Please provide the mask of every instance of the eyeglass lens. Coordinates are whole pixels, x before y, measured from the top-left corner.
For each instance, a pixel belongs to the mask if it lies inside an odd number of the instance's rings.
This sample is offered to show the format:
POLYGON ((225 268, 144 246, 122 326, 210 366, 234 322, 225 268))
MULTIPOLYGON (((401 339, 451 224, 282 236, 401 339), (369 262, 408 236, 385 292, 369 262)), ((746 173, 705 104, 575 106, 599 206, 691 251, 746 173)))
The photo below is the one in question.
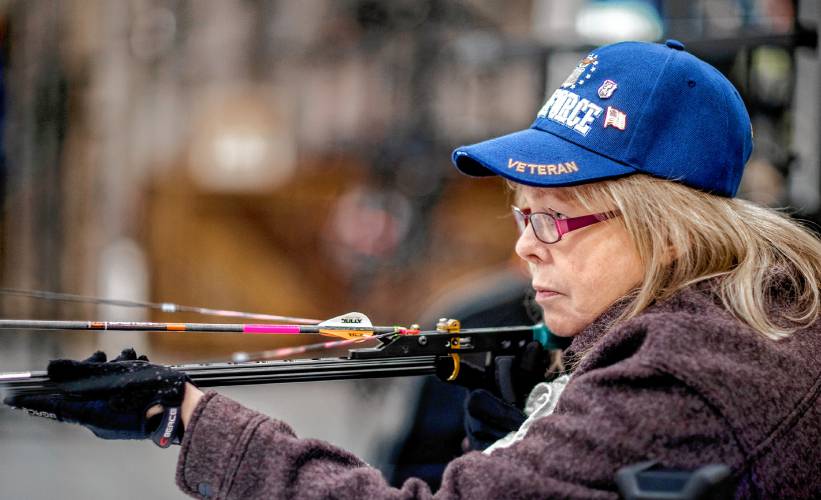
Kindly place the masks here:
POLYGON ((520 234, 525 231, 529 222, 533 227, 534 232, 538 239, 546 243, 552 243, 559 240, 559 235, 554 218, 547 213, 526 213, 516 208, 513 212, 520 234))
POLYGON ((549 214, 541 213, 530 214, 530 220, 537 237, 537 238, 546 243, 552 243, 559 240, 559 236, 555 221, 549 214))

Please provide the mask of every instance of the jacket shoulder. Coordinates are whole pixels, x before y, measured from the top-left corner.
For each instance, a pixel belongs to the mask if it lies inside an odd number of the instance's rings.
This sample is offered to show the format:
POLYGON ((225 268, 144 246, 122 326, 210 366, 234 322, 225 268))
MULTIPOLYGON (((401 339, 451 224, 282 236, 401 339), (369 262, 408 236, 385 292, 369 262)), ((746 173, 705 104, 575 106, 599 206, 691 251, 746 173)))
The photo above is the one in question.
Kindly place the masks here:
POLYGON ((720 415, 749 458, 767 454, 806 434, 801 422, 807 419, 807 408, 820 408, 821 366, 815 360, 816 353, 821 349, 821 321, 780 340, 769 339, 733 316, 714 295, 697 290, 686 290, 668 300, 650 307, 643 313, 613 328, 604 335, 585 358, 579 369, 592 373, 603 367, 650 367, 672 375, 709 404, 720 415))

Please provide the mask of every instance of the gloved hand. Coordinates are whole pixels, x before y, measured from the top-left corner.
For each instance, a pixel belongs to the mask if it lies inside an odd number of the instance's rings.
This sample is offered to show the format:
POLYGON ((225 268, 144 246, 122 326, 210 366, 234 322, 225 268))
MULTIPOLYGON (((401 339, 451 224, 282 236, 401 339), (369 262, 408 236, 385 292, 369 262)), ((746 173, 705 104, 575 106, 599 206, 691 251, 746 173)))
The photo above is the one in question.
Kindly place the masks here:
POLYGON ((4 403, 30 414, 82 425, 90 429, 95 435, 104 439, 146 439, 150 437, 157 445, 164 448, 182 440, 182 425, 179 408, 183 400, 186 382, 191 382, 186 374, 163 366, 150 364, 145 356, 138 357, 133 349, 126 349, 114 360, 107 362, 105 353, 98 351, 84 361, 61 359, 50 361, 47 370, 48 376, 59 392, 51 394, 24 394, 7 397, 4 403), (149 418, 145 414, 153 405, 163 405, 164 412, 149 418))
POLYGON ((464 423, 469 450, 483 450, 508 434, 519 429, 526 419, 526 415, 518 408, 500 399, 484 389, 477 389, 469 393, 465 401, 464 423))
MULTIPOLYGON (((494 359, 492 365, 486 368, 477 366, 465 361, 461 361, 457 377, 452 382, 472 390, 481 389, 488 391, 506 402, 519 408, 523 408, 529 393, 535 385, 545 380, 547 367, 549 366, 549 354, 538 341, 531 341, 517 356, 499 356, 494 359)), ((441 357, 436 360, 436 374, 442 380, 446 382, 453 372, 453 360, 449 357, 441 357)))
MULTIPOLYGON (((535 385, 545 380, 547 368, 549 364, 549 354, 538 341, 531 341, 517 356, 499 356, 494 359, 492 364, 486 368, 477 366, 462 360, 456 379, 451 382, 471 389, 465 401, 464 423, 469 449, 476 450, 483 450, 509 433, 518 430, 527 417, 522 410, 529 394, 535 385)), ((439 378, 446 381, 453 372, 453 363, 451 357, 443 357, 436 360, 436 373, 439 378)))

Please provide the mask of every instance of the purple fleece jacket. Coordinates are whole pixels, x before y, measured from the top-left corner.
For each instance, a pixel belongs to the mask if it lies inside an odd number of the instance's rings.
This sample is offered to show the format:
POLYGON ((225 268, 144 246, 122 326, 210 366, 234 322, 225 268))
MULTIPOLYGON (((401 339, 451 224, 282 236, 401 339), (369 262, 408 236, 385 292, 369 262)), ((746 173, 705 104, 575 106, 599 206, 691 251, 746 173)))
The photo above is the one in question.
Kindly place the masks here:
POLYGON ((297 438, 290 427, 213 392, 206 395, 197 406, 183 440, 176 480, 183 491, 195 497, 227 499, 274 498, 410 499, 415 498, 615 498, 614 472, 620 467, 653 458, 666 466, 689 469, 712 462, 729 465, 738 481, 737 498, 821 498, 821 366, 821 321, 783 341, 769 341, 734 319, 704 287, 690 288, 613 328, 606 328, 620 308, 615 305, 574 339, 570 350, 587 353, 576 369, 553 414, 534 422, 523 440, 488 456, 474 451, 449 463, 439 491, 434 496, 423 481, 411 478, 399 489, 391 488, 378 472, 350 453, 319 440, 297 438))

